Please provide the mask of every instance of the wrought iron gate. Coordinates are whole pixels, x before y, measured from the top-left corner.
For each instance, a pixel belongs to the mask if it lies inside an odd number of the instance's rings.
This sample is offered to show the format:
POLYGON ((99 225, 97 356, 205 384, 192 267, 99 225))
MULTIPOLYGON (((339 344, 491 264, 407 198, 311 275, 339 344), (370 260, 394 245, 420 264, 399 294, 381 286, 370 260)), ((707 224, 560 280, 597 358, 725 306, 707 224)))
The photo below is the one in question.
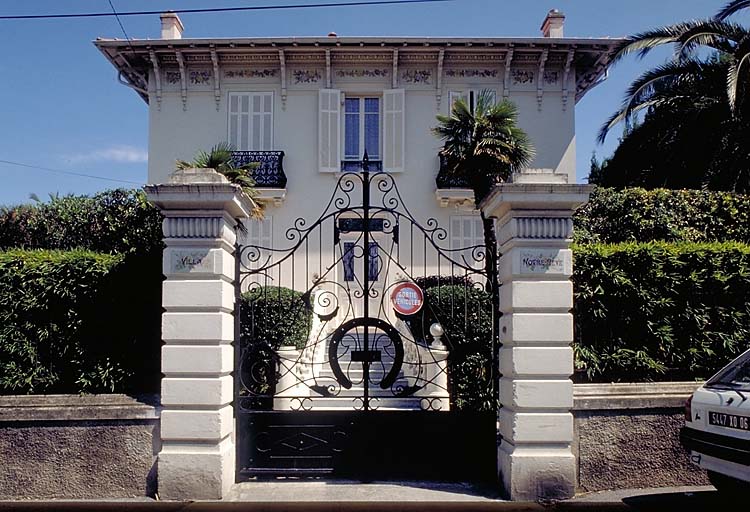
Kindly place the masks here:
POLYGON ((368 172, 366 157, 362 172, 343 174, 320 217, 310 224, 300 217, 284 232, 289 247, 237 245, 236 411, 238 424, 238 476, 326 473, 350 477, 387 478, 494 478, 495 473, 497 378, 497 301, 496 250, 493 236, 484 244, 467 247, 447 247, 448 231, 431 218, 420 224, 405 205, 392 174, 368 172), (398 314, 390 302, 393 292, 401 283, 417 283, 425 291, 421 310, 413 314, 398 314), (469 372, 472 378, 457 377, 469 372))

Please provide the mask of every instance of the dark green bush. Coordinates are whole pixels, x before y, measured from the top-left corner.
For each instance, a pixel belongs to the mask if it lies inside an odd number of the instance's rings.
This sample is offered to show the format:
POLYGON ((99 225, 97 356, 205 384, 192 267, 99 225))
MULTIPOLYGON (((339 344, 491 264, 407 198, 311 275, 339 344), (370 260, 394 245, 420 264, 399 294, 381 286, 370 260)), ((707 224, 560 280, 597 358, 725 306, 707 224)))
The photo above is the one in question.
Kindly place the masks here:
POLYGON ((137 256, 107 255, 84 251, 40 251, 12 250, 0 253, 0 394, 104 392, 153 392, 158 384, 159 338, 157 333, 156 344, 149 334, 159 331, 158 318, 150 318, 144 313, 154 308, 154 298, 159 301, 158 291, 143 285, 139 279, 155 279, 145 273, 142 259, 137 256))
POLYGON ((135 252, 140 254, 160 251, 162 247, 161 214, 147 202, 142 191, 117 189, 99 193, 93 196, 74 196, 54 197, 48 202, 0 208, 0 250, 11 248, 42 249, 85 249, 98 252, 115 253, 135 252))
POLYGON ((312 320, 312 312, 303 299, 302 293, 283 287, 269 287, 254 287, 242 295, 241 314, 241 336, 243 345, 252 342, 260 342, 269 344, 274 350, 283 345, 303 348, 307 342, 312 320))
MULTIPOLYGON (((449 382, 453 407, 464 410, 493 410, 493 401, 491 379, 492 327, 491 323, 492 315, 491 297, 481 286, 462 279, 456 279, 457 284, 427 287, 425 291, 425 303, 422 312, 406 319, 416 339, 431 339, 428 326, 437 321, 442 325, 445 331, 444 342, 449 348, 449 382)), ((438 281, 434 275, 422 282, 429 284, 438 281)), ((451 276, 441 276, 440 282, 451 282, 451 276)))
POLYGON ((574 217, 575 237, 579 243, 597 242, 604 243, 615 243, 631 241, 656 241, 693 242, 738 241, 750 243, 750 196, 723 192, 714 192, 695 190, 672 190, 662 189, 648 190, 637 188, 619 190, 604 188, 596 188, 587 204, 578 209, 574 217))
POLYGON ((574 246, 575 340, 576 366, 588 380, 598 382, 618 381, 687 380, 707 378, 750 345, 750 245, 739 243, 651 243, 594 244, 574 246))

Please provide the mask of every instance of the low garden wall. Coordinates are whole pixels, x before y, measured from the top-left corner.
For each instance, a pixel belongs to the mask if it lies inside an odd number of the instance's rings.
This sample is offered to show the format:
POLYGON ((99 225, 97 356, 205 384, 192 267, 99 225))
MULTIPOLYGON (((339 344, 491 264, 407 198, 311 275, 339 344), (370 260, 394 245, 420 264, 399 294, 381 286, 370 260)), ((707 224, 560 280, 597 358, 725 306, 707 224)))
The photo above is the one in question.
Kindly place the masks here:
POLYGON ((159 449, 159 408, 156 398, 150 397, 138 400, 124 395, 66 395, 0 396, 0 499, 101 498, 119 498, 153 496, 156 491, 156 455, 159 449))
POLYGON ((684 424, 684 402, 700 384, 695 382, 662 382, 637 384, 579 384, 574 386, 574 450, 578 464, 578 492, 587 492, 600 490, 690 485, 709 485, 705 472, 689 462, 688 454, 679 444, 679 430, 684 424))

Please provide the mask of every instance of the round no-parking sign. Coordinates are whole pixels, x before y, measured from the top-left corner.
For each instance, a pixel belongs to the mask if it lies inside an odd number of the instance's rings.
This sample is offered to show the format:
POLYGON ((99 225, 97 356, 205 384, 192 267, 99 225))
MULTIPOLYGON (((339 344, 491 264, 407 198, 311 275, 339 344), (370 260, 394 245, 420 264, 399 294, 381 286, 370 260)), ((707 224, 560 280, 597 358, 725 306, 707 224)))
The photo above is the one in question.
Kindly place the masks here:
POLYGON ((391 299, 394 309, 399 313, 403 315, 412 315, 418 312, 421 308, 423 304, 424 298, 421 288, 415 284, 410 282, 405 282, 397 285, 394 289, 391 295, 391 299))

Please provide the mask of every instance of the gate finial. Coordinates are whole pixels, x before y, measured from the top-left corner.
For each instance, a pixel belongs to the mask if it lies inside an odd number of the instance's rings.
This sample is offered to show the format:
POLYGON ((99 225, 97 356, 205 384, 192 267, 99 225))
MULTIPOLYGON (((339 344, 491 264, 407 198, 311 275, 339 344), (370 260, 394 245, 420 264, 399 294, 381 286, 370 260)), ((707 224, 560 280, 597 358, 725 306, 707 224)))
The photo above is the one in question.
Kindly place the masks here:
POLYGON ((369 157, 366 149, 363 156, 362 165, 362 170, 365 171, 369 171, 369 157))

